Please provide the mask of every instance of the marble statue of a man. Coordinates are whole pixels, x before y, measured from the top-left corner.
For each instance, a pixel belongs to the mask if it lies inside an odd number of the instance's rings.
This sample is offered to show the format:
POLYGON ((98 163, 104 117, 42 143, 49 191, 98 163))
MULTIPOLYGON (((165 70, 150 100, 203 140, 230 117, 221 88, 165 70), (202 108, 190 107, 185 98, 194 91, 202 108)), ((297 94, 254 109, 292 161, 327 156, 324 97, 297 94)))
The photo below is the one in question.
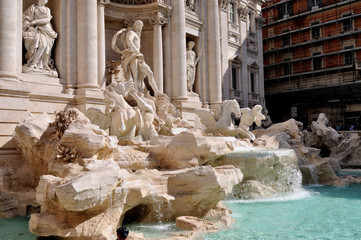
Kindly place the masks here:
POLYGON ((132 29, 123 29, 117 32, 113 37, 112 42, 112 46, 113 50, 122 56, 122 67, 127 81, 132 80, 135 86, 136 90, 141 91, 145 88, 144 79, 147 75, 148 81, 154 92, 155 96, 161 94, 156 84, 153 73, 150 68, 146 63, 144 59, 144 55, 140 53, 141 43, 141 32, 143 27, 143 23, 140 19, 134 22, 132 29))
POLYGON ((23 34, 24 44, 27 51, 25 58, 27 59, 27 63, 23 66, 24 72, 44 72, 53 75, 57 75, 56 71, 53 65, 53 62, 50 58, 52 49, 54 42, 57 37, 57 33, 53 29, 51 22, 52 16, 49 8, 44 5, 49 1, 47 0, 39 0, 37 4, 32 4, 23 14, 23 34))
POLYGON ((186 54, 187 72, 187 90, 190 92, 194 91, 193 90, 193 86, 195 81, 196 67, 200 59, 200 53, 198 57, 197 57, 195 51, 194 53, 193 48, 195 44, 193 41, 189 41, 188 44, 188 49, 186 54))

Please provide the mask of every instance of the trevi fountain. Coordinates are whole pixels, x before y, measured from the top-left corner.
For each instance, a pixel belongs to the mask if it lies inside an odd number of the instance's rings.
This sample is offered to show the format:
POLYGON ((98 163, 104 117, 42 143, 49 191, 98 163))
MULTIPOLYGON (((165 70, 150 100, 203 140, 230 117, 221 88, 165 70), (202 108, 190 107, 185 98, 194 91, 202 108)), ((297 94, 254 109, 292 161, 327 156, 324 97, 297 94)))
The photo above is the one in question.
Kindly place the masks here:
MULTIPOLYGON (((346 169, 360 167, 360 137, 356 134, 342 135, 327 125, 328 118, 323 113, 311 126, 312 131, 304 131, 301 123, 293 119, 282 123, 272 124, 263 106, 256 104, 251 108, 241 107, 236 100, 224 100, 215 108, 194 107, 190 112, 194 118, 190 120, 182 115, 180 106, 173 103, 158 84, 157 79, 141 51, 141 35, 144 24, 141 20, 134 20, 131 27, 121 29, 112 36, 110 47, 118 57, 109 63, 105 85, 102 91, 105 107, 101 108, 95 106, 84 109, 70 106, 51 115, 44 113, 29 116, 14 128, 13 138, 23 158, 21 164, 0 169, 2 186, 11 190, 1 192, 1 218, 10 218, 20 215, 30 214, 30 219, 22 217, 11 220, 0 220, 1 239, 69 239, 115 239, 116 228, 125 225, 130 229, 129 239, 360 239, 361 231, 353 224, 359 222, 358 214, 361 198, 359 185, 361 179, 354 174, 340 175, 346 169), (353 218, 346 221, 350 229, 322 232, 355 214, 353 218), (323 194, 353 200, 357 203, 337 202, 323 198, 323 194), (322 225, 315 220, 320 218, 326 223, 335 217, 338 221, 322 225), (15 178, 21 183, 21 187, 11 187, 15 178), (333 213, 333 208, 344 208, 342 212, 333 213), (29 230, 17 235, 21 226, 29 230), (349 184, 354 196, 345 190, 349 184), (326 149, 327 157, 320 153, 326 149)), ((51 50, 57 35, 50 22, 52 17, 45 0, 40 0, 23 12, 23 36, 26 52, 26 61, 22 68, 27 73, 57 77, 58 73, 51 56, 51 50)), ((196 70, 203 50, 193 51, 194 42, 189 40, 185 73, 188 96, 197 98, 198 94, 193 91, 196 70)), ((189 10, 193 9, 194 1, 186 1, 189 10)))

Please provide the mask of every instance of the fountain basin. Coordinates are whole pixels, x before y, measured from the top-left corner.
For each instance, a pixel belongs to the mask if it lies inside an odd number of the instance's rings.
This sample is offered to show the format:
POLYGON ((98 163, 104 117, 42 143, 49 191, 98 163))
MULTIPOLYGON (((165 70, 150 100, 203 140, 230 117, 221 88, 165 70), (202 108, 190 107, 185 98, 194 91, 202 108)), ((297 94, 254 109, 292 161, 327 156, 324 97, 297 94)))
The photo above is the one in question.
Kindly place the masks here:
POLYGON ((233 192, 236 197, 245 199, 249 199, 269 197, 282 193, 292 191, 301 186, 302 177, 298 165, 298 161, 296 153, 291 149, 270 149, 250 148, 237 148, 232 152, 227 153, 222 157, 211 163, 212 166, 228 165, 232 165, 240 169, 244 177, 244 181, 233 188, 233 192))

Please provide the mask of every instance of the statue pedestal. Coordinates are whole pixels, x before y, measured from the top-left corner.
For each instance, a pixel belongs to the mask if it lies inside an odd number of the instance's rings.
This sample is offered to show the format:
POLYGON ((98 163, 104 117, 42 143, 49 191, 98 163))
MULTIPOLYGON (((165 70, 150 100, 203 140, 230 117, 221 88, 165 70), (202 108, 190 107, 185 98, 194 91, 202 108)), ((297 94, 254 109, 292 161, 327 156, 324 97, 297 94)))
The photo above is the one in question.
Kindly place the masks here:
POLYGON ((175 107, 177 107, 180 111, 182 119, 189 120, 192 125, 196 126, 196 124, 200 123, 199 120, 198 116, 194 113, 194 109, 201 108, 202 108, 202 102, 201 102, 198 94, 193 92, 188 92, 186 98, 180 99, 174 99, 172 103, 173 103, 175 107))

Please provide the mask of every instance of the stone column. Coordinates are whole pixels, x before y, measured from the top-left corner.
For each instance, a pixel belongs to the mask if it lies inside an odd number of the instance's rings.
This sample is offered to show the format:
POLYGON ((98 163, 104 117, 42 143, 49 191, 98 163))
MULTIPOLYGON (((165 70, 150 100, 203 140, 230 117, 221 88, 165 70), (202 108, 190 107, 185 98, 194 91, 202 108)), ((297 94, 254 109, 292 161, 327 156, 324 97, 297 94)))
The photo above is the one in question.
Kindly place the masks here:
POLYGON ((155 80, 159 91, 163 92, 164 89, 163 84, 163 51, 162 26, 163 24, 167 23, 167 19, 163 17, 161 13, 157 12, 149 21, 153 26, 153 71, 155 80))
POLYGON ((97 4, 97 0, 82 0, 77 2, 77 52, 78 74, 78 90, 82 91, 85 90, 86 92, 91 91, 100 91, 98 83, 98 37, 97 4))
POLYGON ((211 109, 215 109, 217 105, 221 103, 222 99, 222 92, 221 69, 221 54, 220 37, 220 33, 219 12, 218 1, 214 0, 212 1, 207 1, 207 14, 208 22, 207 20, 208 30, 208 46, 209 68, 209 73, 210 95, 210 105, 211 109))
POLYGON ((173 9, 171 21, 171 31, 172 41, 171 45, 172 55, 172 63, 173 97, 174 100, 179 100, 186 99, 187 93, 187 88, 186 65, 186 46, 185 23, 185 10, 184 1, 180 0, 171 0, 171 2, 173 9))
POLYGON ((0 31, 0 84, 12 85, 19 82, 17 74, 17 47, 18 43, 17 38, 17 12, 18 10, 17 5, 18 1, 14 0, 1 0, 0 3, 0 24, 1 22, 0 31))
POLYGON ((257 42, 258 48, 257 46, 258 54, 259 73, 258 80, 257 78, 259 89, 258 87, 258 92, 260 99, 261 104, 265 107, 264 85, 264 74, 263 59, 263 55, 262 26, 264 22, 264 18, 260 16, 256 18, 256 26, 257 38, 257 42))
POLYGON ((98 81, 99 85, 103 88, 105 87, 105 73, 106 63, 105 65, 106 60, 105 51, 106 51, 105 42, 105 28, 104 9, 105 5, 109 3, 111 1, 109 0, 99 0, 98 5, 98 81))
POLYGON ((239 11, 240 21, 240 34, 241 50, 242 68, 242 72, 241 76, 242 82, 242 94, 244 102, 244 105, 240 107, 248 107, 249 101, 249 77, 247 61, 243 60, 244 59, 248 59, 247 48, 247 36, 248 28, 247 22, 248 14, 249 12, 247 7, 241 7, 237 10, 239 11))
POLYGON ((229 94, 230 90, 230 76, 229 72, 231 69, 229 65, 228 48, 228 36, 229 32, 228 25, 228 10, 229 2, 227 1, 222 1, 218 4, 220 4, 220 10, 221 8, 220 14, 221 32, 220 31, 221 39, 221 68, 222 90, 222 99, 228 99, 230 98, 229 94))

